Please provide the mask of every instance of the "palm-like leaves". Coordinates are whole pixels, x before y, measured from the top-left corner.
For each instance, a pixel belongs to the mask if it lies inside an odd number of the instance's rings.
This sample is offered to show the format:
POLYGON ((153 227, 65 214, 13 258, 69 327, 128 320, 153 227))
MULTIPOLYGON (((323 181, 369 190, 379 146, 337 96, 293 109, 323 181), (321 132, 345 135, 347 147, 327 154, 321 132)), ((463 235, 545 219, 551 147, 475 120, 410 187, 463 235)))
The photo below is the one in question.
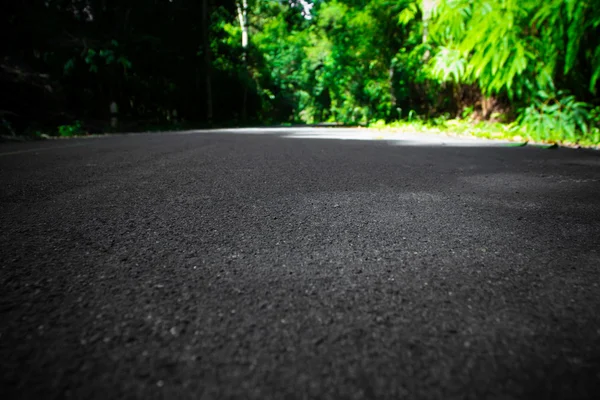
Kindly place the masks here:
MULTIPOLYGON (((581 57, 583 40, 600 26, 600 6, 595 2, 576 0, 552 0, 541 2, 534 0, 439 0, 433 14, 433 21, 430 25, 430 35, 441 47, 432 61, 437 67, 445 65, 452 69, 452 73, 440 74, 437 68, 433 68, 437 76, 445 76, 455 79, 456 52, 449 52, 448 47, 458 52, 468 61, 460 82, 477 82, 487 94, 504 92, 520 95, 523 88, 529 88, 529 95, 539 89, 550 89, 560 66, 565 76, 571 72, 581 57), (440 61, 446 57, 451 57, 449 61, 440 61)), ((594 93, 600 74, 600 45, 586 51, 584 56, 591 64, 593 73, 589 77, 590 90, 594 93)))

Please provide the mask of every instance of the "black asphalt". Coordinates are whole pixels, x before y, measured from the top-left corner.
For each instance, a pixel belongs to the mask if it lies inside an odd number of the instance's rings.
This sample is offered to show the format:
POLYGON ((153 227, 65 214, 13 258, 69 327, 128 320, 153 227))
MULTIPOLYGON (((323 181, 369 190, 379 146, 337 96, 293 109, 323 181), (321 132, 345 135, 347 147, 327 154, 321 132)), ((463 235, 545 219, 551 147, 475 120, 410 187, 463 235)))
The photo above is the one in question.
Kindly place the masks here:
POLYGON ((400 145, 396 142, 285 138, 278 134, 201 133, 132 135, 0 145, 0 277, 1 281, 0 320, 1 399, 474 399, 593 399, 600 394, 600 151, 472 146, 400 145))

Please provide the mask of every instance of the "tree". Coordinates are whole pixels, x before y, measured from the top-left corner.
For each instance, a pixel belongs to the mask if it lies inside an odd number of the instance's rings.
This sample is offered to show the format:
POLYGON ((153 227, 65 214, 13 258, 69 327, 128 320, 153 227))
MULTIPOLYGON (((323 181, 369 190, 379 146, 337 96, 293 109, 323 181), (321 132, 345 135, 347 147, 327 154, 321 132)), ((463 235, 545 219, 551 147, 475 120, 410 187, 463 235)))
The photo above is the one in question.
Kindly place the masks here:
POLYGON ((139 129, 190 124, 197 126, 289 122, 367 124, 418 115, 429 120, 461 115, 463 110, 481 110, 477 117, 492 118, 495 110, 538 132, 553 131, 552 135, 575 137, 592 130, 600 117, 598 85, 600 78, 600 2, 569 0, 339 0, 152 0, 31 0, 27 2, 8 2, 0 16, 0 33, 15 40, 3 41, 0 63, 0 90, 15 95, 0 102, 0 118, 5 132, 56 130, 56 126, 74 126, 61 132, 109 130, 110 104, 118 105, 121 129, 139 129))
MULTIPOLYGON (((247 0, 237 0, 236 3, 237 10, 240 27, 242 34, 241 47, 242 45, 242 56, 244 68, 247 73, 248 71, 248 45, 249 41, 248 12, 248 4, 247 0)), ((244 85, 244 89, 242 115, 245 122, 247 119, 247 107, 248 89, 248 85, 244 85)))
POLYGON ((453 76, 457 80, 465 82, 477 82, 487 94, 507 93, 511 96, 526 98, 539 90, 554 90, 556 84, 569 78, 585 79, 590 92, 595 92, 600 72, 599 42, 593 33, 600 24, 600 8, 599 3, 575 0, 553 0, 545 2, 530 0, 440 0, 435 9, 431 29, 431 35, 438 46, 433 63, 434 72, 443 79, 453 76), (577 66, 590 70, 585 77, 577 75, 583 70, 577 66))

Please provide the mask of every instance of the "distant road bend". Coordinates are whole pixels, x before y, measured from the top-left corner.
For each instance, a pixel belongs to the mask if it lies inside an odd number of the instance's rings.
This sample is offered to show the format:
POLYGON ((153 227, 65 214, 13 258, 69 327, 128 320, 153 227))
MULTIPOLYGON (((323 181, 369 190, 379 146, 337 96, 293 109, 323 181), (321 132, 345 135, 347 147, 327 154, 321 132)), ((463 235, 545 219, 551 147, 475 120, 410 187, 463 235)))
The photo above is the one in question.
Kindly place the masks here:
POLYGON ((1 398, 6 399, 477 399, 595 399, 600 391, 600 154, 596 151, 507 146, 498 143, 406 135, 392 135, 363 130, 287 128, 120 135, 107 137, 0 145, 0 249, 2 293, 0 300, 1 398))

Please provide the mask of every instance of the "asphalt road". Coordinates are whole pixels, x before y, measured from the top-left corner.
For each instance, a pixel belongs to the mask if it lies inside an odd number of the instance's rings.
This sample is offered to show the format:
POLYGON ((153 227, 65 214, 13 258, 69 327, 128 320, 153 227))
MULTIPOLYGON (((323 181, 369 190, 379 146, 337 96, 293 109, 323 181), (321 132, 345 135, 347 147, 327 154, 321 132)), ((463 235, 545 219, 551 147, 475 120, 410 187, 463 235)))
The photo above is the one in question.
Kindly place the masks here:
POLYGON ((491 146, 477 142, 419 143, 413 140, 339 140, 322 130, 292 132, 205 132, 131 135, 0 145, 0 322, 1 398, 163 399, 592 399, 600 392, 600 155, 598 151, 491 146))

